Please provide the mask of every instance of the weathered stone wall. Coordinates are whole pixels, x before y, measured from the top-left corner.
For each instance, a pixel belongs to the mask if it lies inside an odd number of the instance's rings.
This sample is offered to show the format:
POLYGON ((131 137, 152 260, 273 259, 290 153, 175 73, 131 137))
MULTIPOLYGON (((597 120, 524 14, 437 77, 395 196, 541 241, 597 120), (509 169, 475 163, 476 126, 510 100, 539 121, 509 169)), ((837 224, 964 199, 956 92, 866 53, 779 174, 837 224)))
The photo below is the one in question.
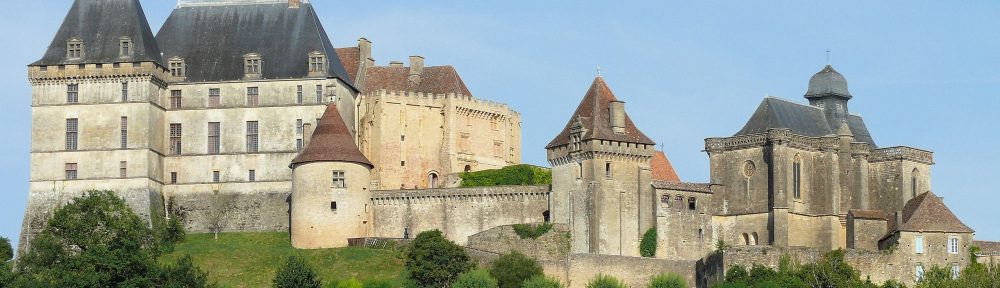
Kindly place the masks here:
POLYGON ((310 162, 295 166, 294 172, 293 189, 291 203, 291 242, 293 247, 301 249, 332 248, 347 247, 349 238, 366 237, 370 230, 370 211, 369 206, 371 194, 368 189, 370 173, 370 166, 348 162, 310 162), (335 187, 331 175, 333 170, 344 172, 346 187, 335 187))
POLYGON ((699 260, 714 249, 715 237, 712 227, 712 217, 710 213, 706 213, 710 208, 712 194, 702 192, 667 189, 656 189, 657 200, 658 204, 656 225, 657 231, 657 243, 656 258, 668 259, 699 260), (692 199, 694 200, 694 209, 691 209, 692 199))
POLYGON ((548 210, 549 186, 506 186, 413 190, 374 191, 372 196, 373 210, 372 222, 374 229, 372 237, 402 238, 408 230, 410 237, 415 237, 419 232, 437 229, 442 231, 445 237, 461 245, 467 244, 469 236, 501 225, 544 222, 543 213, 548 210))
POLYGON ((847 225, 847 248, 858 249, 873 251, 878 251, 878 243, 881 238, 887 234, 888 230, 886 220, 877 219, 854 218, 849 215, 847 225))
POLYGON ((558 277, 570 288, 579 288, 586 287, 587 283, 596 276, 600 274, 613 276, 621 280, 630 287, 646 287, 652 278, 661 274, 670 273, 682 276, 691 287, 695 287, 695 277, 696 261, 676 260, 610 255, 588 254, 571 254, 567 260, 561 261, 541 261, 546 274, 558 277))
POLYGON ((466 247, 478 251, 490 253, 501 254, 509 253, 513 251, 519 252, 540 261, 552 261, 565 260, 569 253, 569 246, 570 234, 568 225, 562 224, 553 224, 552 229, 536 239, 523 239, 515 233, 511 225, 506 225, 493 228, 470 236, 466 247))
POLYGON ((227 183, 219 185, 213 184, 185 185, 171 185, 164 187, 166 200, 168 204, 172 201, 172 214, 182 217, 184 225, 188 232, 197 233, 211 232, 216 213, 220 213, 216 208, 222 209, 221 216, 219 220, 222 232, 264 232, 289 231, 289 215, 291 188, 291 181, 285 182, 261 183, 227 183), (220 190, 219 196, 214 195, 213 190, 220 190))

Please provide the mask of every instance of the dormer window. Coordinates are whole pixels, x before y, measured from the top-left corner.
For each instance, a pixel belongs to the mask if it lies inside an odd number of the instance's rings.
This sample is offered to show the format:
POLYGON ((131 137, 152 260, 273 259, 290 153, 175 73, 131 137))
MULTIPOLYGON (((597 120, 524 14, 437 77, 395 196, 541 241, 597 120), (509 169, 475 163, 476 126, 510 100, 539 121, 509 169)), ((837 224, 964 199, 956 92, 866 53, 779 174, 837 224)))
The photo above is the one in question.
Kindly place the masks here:
POLYGON ((67 42, 67 58, 72 59, 79 59, 83 57, 83 41, 77 38, 73 38, 67 42))
POLYGON ((318 52, 313 52, 309 54, 309 73, 322 73, 326 71, 326 55, 322 53, 318 52))
POLYGON ((128 58, 132 57, 133 53, 133 45, 132 40, 128 37, 122 37, 120 40, 120 57, 123 58, 128 58))
POLYGON ((177 57, 173 57, 168 60, 168 64, 170 72, 171 77, 182 78, 186 77, 185 74, 185 62, 183 58, 177 57))
POLYGON ((245 54, 244 59, 245 75, 249 78, 259 78, 262 73, 262 63, 261 56, 255 53, 245 54))

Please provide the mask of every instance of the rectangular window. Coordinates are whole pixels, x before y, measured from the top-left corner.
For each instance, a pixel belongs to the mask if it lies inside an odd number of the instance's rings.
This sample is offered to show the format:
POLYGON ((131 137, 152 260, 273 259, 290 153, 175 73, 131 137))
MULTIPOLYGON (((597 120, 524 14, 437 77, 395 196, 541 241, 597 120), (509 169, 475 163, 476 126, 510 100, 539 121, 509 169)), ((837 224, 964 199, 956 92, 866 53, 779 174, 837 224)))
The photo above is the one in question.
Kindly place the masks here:
POLYGON ((121 40, 120 51, 120 56, 123 57, 128 57, 132 55, 132 48, 131 50, 132 45, 131 41, 127 39, 123 39, 121 40))
POLYGON ((400 162, 400 166, 401 166, 405 167, 406 163, 406 161, 402 161, 400 162))
POLYGON ((78 176, 77 171, 77 163, 66 163, 65 166, 65 178, 68 180, 72 180, 77 179, 78 176))
POLYGON ((248 87, 247 90, 247 106, 250 107, 254 107, 258 106, 258 99, 259 91, 258 87, 248 87))
POLYGON ((298 104, 302 104, 304 100, 304 98, 303 85, 297 85, 297 92, 296 97, 297 95, 296 102, 298 104))
POLYGON ((218 171, 213 171, 212 177, 212 181, 217 183, 220 182, 220 172, 218 171))
POLYGON ((950 237, 948 240, 948 253, 951 254, 958 254, 959 252, 959 239, 956 237, 950 237))
POLYGON ((120 167, 119 169, 120 173, 119 177, 122 178, 127 178, 127 161, 120 161, 120 167))
POLYGON ((246 64, 246 74, 260 74, 261 69, 260 68, 261 60, 256 58, 248 58, 250 59, 246 59, 245 66, 246 64))
POLYGON ((330 204, 330 209, 334 211, 338 210, 337 209, 337 202, 335 201, 331 201, 330 204))
POLYGON ((258 121, 247 121, 247 131, 246 138, 247 152, 252 153, 258 152, 258 121))
POLYGON ((321 85, 316 85, 316 103, 323 103, 323 86, 321 85))
POLYGON ((208 154, 219 154, 221 149, 220 133, 221 131, 220 122, 208 122, 208 154))
POLYGON ((209 89, 208 102, 208 106, 211 107, 219 107, 220 105, 221 97, 221 93, 219 88, 211 88, 209 89))
POLYGON ((169 64, 170 68, 169 66, 170 72, 172 77, 181 77, 181 78, 185 77, 184 70, 184 62, 180 60, 172 60, 169 64))
POLYGON ((67 56, 69 58, 81 58, 83 54, 82 48, 83 44, 82 41, 70 41, 70 43, 68 43, 67 56))
POLYGON ((67 87, 67 103, 78 103, 79 99, 79 84, 68 84, 67 87))
POLYGON ((182 155, 182 125, 179 123, 170 123, 170 151, 172 155, 182 155))
POLYGON ((332 183, 334 188, 346 188, 346 183, 345 172, 343 171, 333 171, 332 174, 332 183))
POLYGON ((323 56, 318 55, 314 56, 310 56, 310 72, 323 72, 325 67, 325 57, 323 56))
POLYGON ((182 94, 181 90, 171 90, 171 94, 170 101, 172 110, 173 109, 177 109, 181 108, 182 102, 182 94))
POLYGON ((122 82, 121 97, 121 102, 128 102, 128 82, 122 82))
POLYGON ((960 268, 958 264, 956 263, 952 263, 951 270, 951 275, 952 279, 958 279, 960 275, 960 268))
POLYGON ((128 119, 125 115, 121 117, 120 130, 120 148, 123 149, 127 149, 128 147, 128 119))
POLYGON ((922 281, 922 280, 924 276, 924 267, 921 265, 923 264, 918 263, 915 268, 915 277, 917 281, 917 282, 922 281))
POLYGON ((78 118, 70 118, 66 120, 66 150, 78 150, 78 118))
POLYGON ((301 151, 304 147, 304 143, 303 139, 296 139, 296 151, 301 151))
POLYGON ((255 170, 249 170, 248 175, 248 180, 251 182, 257 181, 256 180, 255 170))
POLYGON ((923 254, 924 252, 924 239, 922 235, 916 235, 914 239, 914 252, 917 254, 923 254))
POLYGON ((304 131, 304 127, 303 120, 301 119, 296 119, 296 135, 303 135, 304 131))
POLYGON ((605 165, 605 176, 608 177, 612 177, 612 166, 611 162, 606 162, 605 165))
POLYGON ((172 184, 176 184, 177 182, 177 172, 170 172, 170 183, 172 184))

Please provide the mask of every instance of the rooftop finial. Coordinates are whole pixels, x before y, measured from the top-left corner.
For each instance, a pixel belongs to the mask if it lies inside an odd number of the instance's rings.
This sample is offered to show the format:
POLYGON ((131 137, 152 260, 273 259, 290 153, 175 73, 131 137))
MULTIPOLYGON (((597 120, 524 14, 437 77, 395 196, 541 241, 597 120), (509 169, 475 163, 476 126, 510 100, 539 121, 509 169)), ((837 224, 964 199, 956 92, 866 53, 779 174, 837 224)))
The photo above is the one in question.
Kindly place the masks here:
POLYGON ((599 66, 598 65, 596 69, 597 77, 602 77, 601 71, 601 67, 599 66))
POLYGON ((826 59, 827 65, 830 65, 830 58, 831 50, 828 48, 827 47, 826 54, 826 59))

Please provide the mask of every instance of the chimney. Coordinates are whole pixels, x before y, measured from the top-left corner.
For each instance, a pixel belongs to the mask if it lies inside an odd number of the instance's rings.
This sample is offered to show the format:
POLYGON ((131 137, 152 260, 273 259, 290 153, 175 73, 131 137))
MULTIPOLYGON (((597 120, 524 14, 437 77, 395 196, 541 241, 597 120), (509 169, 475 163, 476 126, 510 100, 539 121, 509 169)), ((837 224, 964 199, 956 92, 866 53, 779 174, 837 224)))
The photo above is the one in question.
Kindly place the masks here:
POLYGON ((420 83, 420 76, 424 67, 424 58, 421 56, 410 56, 409 59, 410 63, 409 74, 409 81, 415 83, 420 83))
POLYGON ((390 67, 404 67, 402 62, 400 61, 390 61, 390 67))
POLYGON ((901 211, 897 211, 896 213, 895 211, 895 224, 894 222, 895 227, 890 227, 890 230, 898 230, 899 227, 901 227, 903 219, 902 220, 903 216, 901 211))
POLYGON ((609 106, 610 120, 610 125, 613 132, 617 134, 621 134, 625 133, 625 127, 624 102, 616 100, 611 102, 609 106))
POLYGON ((288 0, 288 8, 299 8, 301 3, 301 0, 288 0))
POLYGON ((371 42, 367 39, 363 37, 358 39, 358 46, 360 51, 361 63, 367 63, 367 59, 372 59, 371 50, 371 42))

